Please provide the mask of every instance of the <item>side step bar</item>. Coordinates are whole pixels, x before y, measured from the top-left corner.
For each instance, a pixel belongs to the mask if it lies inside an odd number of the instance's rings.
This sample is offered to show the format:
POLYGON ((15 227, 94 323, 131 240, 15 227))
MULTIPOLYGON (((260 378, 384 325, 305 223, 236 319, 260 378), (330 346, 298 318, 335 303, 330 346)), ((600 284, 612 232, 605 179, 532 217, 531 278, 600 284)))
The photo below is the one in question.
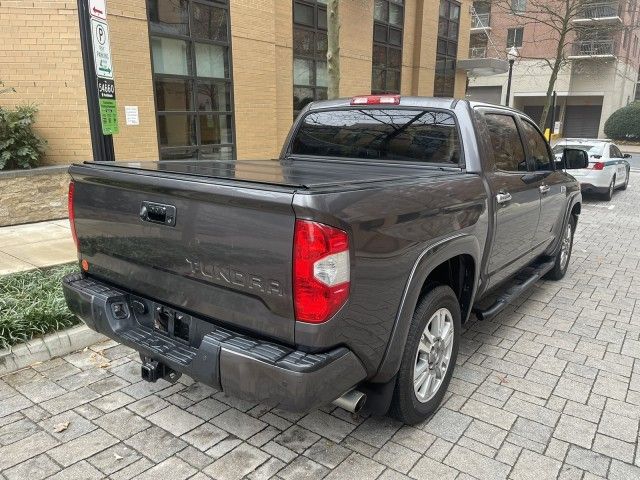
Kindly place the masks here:
POLYGON ((554 260, 537 264, 523 271, 521 275, 516 276, 516 280, 520 280, 520 283, 512 286, 503 293, 499 295, 494 303, 485 309, 474 307, 472 311, 480 321, 492 319, 497 315, 510 303, 531 287, 536 282, 554 267, 554 260))

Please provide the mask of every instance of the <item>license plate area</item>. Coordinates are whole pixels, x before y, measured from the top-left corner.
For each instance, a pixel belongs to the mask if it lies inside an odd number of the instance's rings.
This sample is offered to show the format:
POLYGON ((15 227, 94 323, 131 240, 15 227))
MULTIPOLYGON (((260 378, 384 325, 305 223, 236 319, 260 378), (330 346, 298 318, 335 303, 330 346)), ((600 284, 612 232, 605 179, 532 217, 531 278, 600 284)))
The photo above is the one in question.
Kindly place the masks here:
POLYGON ((139 324, 152 328, 157 332, 189 345, 195 343, 194 334, 194 319, 189 315, 172 308, 142 298, 132 297, 129 303, 130 310, 133 312, 136 320, 139 324))

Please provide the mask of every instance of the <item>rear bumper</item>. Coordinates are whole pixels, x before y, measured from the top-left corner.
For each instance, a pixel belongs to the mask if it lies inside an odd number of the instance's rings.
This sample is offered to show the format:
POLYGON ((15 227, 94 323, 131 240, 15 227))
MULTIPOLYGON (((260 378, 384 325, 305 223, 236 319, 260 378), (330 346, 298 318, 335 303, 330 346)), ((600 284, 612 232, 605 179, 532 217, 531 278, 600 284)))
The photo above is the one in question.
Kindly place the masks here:
POLYGON ((608 185, 603 187, 601 186, 597 186, 590 183, 584 183, 580 182, 581 191, 584 193, 593 193, 602 194, 606 193, 609 189, 608 185))
POLYGON ((63 290, 69 309, 91 328, 175 370, 231 395, 280 407, 287 410, 303 412, 329 403, 365 379, 366 372, 354 353, 342 347, 327 352, 311 354, 235 332, 202 319, 171 309, 189 329, 179 338, 170 333, 162 333, 153 326, 154 312, 163 305, 80 274, 74 274, 63 279, 63 290))

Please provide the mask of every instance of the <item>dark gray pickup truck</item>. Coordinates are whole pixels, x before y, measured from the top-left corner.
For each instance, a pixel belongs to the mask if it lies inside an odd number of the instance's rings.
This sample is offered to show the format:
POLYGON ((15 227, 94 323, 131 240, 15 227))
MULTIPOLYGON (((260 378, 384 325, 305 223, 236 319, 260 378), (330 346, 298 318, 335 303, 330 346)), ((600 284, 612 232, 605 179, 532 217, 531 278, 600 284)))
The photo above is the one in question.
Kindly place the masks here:
POLYGON ((90 163, 70 166, 69 210, 82 272, 65 278, 63 285, 68 307, 90 327, 140 352, 143 378, 175 380, 182 372, 228 394, 302 412, 331 402, 355 412, 364 406, 377 415, 389 412, 407 424, 422 420, 439 405, 455 366, 462 326, 472 312, 480 319, 490 318, 538 278, 562 279, 570 259, 574 229, 581 209, 580 186, 565 170, 586 166, 586 152, 568 149, 557 163, 536 125, 521 112, 496 106, 448 99, 417 98, 382 95, 312 103, 295 122, 278 161, 228 161, 186 160, 128 163, 90 163))

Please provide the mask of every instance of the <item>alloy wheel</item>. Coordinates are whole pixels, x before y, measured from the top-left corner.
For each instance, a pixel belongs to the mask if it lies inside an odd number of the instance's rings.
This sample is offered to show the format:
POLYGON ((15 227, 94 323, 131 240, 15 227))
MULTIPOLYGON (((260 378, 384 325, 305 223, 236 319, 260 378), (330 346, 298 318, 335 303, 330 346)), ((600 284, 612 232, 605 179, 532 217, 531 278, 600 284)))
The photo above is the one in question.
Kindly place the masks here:
POLYGON ((560 266, 563 271, 566 267, 568 262, 571 246, 572 234, 572 230, 571 223, 567 221, 567 224, 562 240, 560 256, 560 266))

